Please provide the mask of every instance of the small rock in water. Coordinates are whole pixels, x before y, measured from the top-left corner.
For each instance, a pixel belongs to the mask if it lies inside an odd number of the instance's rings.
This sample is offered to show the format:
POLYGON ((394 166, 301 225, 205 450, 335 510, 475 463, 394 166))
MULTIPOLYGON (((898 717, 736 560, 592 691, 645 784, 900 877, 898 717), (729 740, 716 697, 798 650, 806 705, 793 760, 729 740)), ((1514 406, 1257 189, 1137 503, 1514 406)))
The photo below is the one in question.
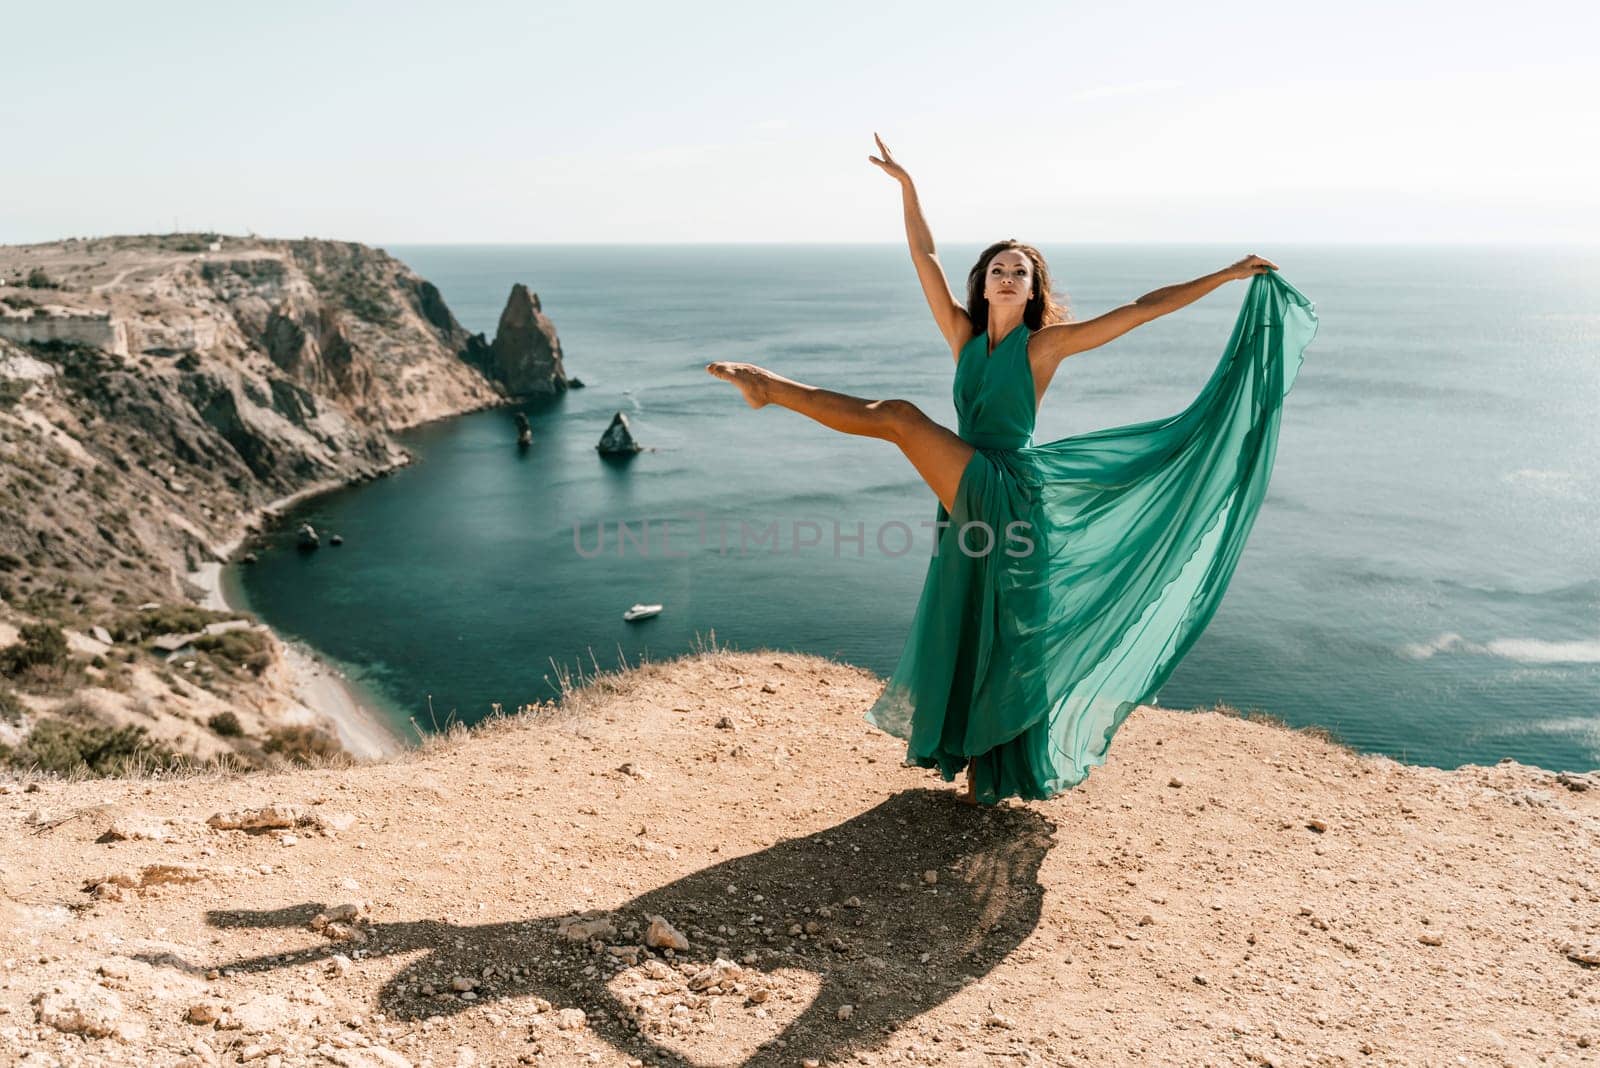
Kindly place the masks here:
POLYGON ((598 451, 606 455, 627 455, 639 452, 643 448, 634 440, 627 416, 619 410, 595 447, 598 451))

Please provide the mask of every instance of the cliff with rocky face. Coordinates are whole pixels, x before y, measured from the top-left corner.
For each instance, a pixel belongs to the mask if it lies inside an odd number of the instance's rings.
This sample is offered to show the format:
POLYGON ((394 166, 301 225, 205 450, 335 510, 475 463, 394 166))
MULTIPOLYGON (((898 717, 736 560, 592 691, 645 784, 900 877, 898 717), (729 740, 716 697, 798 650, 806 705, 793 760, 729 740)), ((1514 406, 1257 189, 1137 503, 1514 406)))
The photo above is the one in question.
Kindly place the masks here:
POLYGON ((217 239, 213 234, 109 238, 0 249, 0 511, 0 645, 16 648, 30 623, 63 627, 71 648, 52 669, 8 673, 0 650, 0 745, 17 747, 28 722, 66 713, 87 724, 139 725, 178 750, 206 754, 245 748, 254 728, 273 724, 279 693, 270 670, 234 672, 238 664, 202 662, 185 678, 147 644, 175 619, 191 627, 224 620, 171 613, 196 591, 184 577, 228 552, 268 505, 306 491, 374 477, 408 460, 389 432, 506 401, 511 392, 462 358, 471 341, 435 287, 381 250, 347 242, 217 239), (205 728, 206 718, 231 710, 244 715, 244 743, 205 728))

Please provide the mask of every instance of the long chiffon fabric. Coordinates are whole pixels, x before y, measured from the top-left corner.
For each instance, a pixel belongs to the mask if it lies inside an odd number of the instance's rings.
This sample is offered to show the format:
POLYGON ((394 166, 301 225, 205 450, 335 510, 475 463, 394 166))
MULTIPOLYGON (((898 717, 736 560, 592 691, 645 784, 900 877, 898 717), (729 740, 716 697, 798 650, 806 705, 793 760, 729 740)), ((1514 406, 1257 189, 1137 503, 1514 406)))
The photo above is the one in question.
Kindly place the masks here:
POLYGON ((977 336, 959 353, 954 390, 960 437, 976 447, 959 480, 952 512, 938 505, 935 545, 903 652, 883 691, 864 717, 907 743, 907 763, 936 769, 950 782, 973 760, 976 799, 989 805, 1011 795, 1039 801, 1077 784, 1105 760, 1115 732, 1134 708, 1151 700, 1216 612, 1266 492, 1275 454, 1282 404, 1318 326, 1313 304, 1273 270, 1253 277, 1226 348, 1213 374, 1193 402, 1177 415, 1033 444, 1035 404, 1025 325, 1019 325, 989 353, 986 333, 977 336))

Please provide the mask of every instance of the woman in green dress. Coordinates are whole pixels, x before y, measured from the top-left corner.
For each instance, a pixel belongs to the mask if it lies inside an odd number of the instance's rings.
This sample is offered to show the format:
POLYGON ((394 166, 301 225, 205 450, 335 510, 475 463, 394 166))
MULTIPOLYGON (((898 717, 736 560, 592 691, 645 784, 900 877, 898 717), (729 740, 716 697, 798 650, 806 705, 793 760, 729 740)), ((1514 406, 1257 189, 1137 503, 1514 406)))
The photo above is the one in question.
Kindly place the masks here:
POLYGON ((1282 403, 1317 327, 1313 304, 1276 274, 1276 265, 1254 254, 1201 278, 1161 288, 1092 319, 1072 322, 1053 298, 1047 264, 1034 247, 1011 240, 985 248, 968 275, 965 307, 955 299, 943 273, 911 179, 879 139, 874 164, 899 182, 912 257, 932 312, 955 360, 956 432, 939 425, 908 400, 860 398, 801 383, 748 363, 713 362, 705 370, 736 385, 751 408, 779 404, 843 433, 885 439, 900 448, 937 497, 936 542, 904 650, 882 693, 864 718, 908 743, 906 763, 938 769, 945 782, 967 772, 958 800, 991 805, 1008 796, 1043 800, 1083 780, 1106 756, 1113 734, 1133 708, 1150 700, 1205 627, 1219 604, 1268 484, 1282 403), (1219 365, 1197 398, 1175 416, 1033 444, 1037 405, 1066 357, 1098 347, 1235 279, 1250 278, 1250 288, 1219 365))

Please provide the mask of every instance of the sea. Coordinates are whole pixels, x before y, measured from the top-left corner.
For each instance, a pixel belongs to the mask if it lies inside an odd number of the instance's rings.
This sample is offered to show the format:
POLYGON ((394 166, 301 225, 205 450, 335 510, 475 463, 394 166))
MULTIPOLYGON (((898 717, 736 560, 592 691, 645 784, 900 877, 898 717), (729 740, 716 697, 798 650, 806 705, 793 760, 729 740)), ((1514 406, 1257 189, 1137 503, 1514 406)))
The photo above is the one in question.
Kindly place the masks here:
MULTIPOLYGON (((512 284, 527 283, 558 330, 567 369, 585 388, 519 405, 439 421, 400 435, 416 462, 384 478, 303 502, 268 530, 256 564, 224 571, 231 599, 332 662, 408 738, 558 696, 596 673, 712 647, 803 651, 889 675, 901 651, 931 553, 936 498, 892 443, 842 435, 775 405, 754 411, 703 367, 712 360, 752 361, 793 379, 868 398, 905 398, 953 428, 952 363, 903 245, 391 246, 387 249, 437 285, 464 326, 491 335, 512 284), (594 447, 619 411, 644 450, 625 462, 603 458, 594 447), (293 532, 304 521, 343 545, 298 552, 293 532), (654 619, 623 621, 633 603, 661 603, 654 619), (529 417, 533 445, 517 448, 516 413, 529 417)), ((1568 771, 1600 767, 1600 249, 1571 247, 1085 245, 1038 243, 1078 319, 1260 252, 1315 303, 1321 326, 1285 404, 1270 488, 1218 612, 1156 697, 1167 708, 1228 706, 1326 730, 1351 747, 1442 768, 1507 759, 1568 771)), ((1035 443, 1179 412, 1198 393, 1219 360, 1248 285, 1241 280, 1061 366, 1040 407, 1035 443)), ((939 253, 958 298, 980 245, 948 244, 939 253)))

